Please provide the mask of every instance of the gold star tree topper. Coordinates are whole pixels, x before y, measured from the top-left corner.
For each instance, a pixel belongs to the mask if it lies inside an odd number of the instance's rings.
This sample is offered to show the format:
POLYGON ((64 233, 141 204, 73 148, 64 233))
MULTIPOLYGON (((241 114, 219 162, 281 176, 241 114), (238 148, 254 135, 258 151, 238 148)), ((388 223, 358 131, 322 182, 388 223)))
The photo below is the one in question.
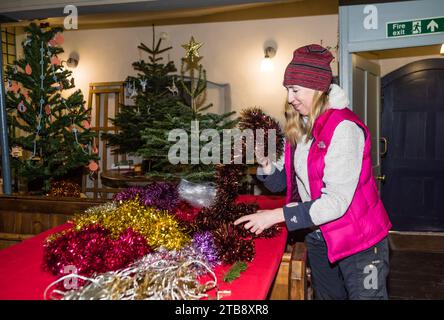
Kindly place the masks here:
POLYGON ((184 59, 188 64, 190 66, 197 66, 198 62, 204 57, 200 57, 199 54, 198 50, 202 47, 203 43, 199 43, 195 41, 194 37, 192 36, 190 41, 186 44, 182 45, 182 46, 186 51, 186 53, 184 59))

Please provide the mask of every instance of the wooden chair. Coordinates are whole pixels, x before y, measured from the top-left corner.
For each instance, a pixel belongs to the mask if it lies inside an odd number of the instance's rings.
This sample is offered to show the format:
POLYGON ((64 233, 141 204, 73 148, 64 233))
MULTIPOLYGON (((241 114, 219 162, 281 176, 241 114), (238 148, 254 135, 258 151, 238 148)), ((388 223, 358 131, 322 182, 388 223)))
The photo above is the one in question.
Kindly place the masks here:
POLYGON ((125 103, 124 86, 124 82, 98 82, 96 83, 90 83, 89 88, 88 103, 88 107, 91 111, 91 130, 96 133, 96 142, 99 153, 99 172, 96 178, 92 182, 90 178, 84 177, 82 190, 89 197, 95 199, 109 199, 115 193, 120 190, 116 188, 109 188, 103 185, 101 180, 100 173, 111 168, 112 163, 127 159, 124 155, 111 155, 110 148, 107 147, 105 142, 101 139, 102 132, 116 132, 117 128, 114 127, 109 120, 109 118, 114 118, 119 111, 120 107, 125 103))

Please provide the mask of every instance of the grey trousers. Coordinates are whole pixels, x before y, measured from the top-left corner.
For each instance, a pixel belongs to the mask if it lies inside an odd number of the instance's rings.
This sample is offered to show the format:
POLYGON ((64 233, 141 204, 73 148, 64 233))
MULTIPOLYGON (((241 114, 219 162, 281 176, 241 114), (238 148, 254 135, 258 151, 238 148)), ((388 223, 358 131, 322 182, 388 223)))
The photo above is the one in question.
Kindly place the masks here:
POLYGON ((315 299, 320 300, 346 300, 344 299, 358 300, 377 299, 384 300, 388 300, 387 285, 387 278, 389 271, 389 247, 387 237, 375 245, 366 250, 357 253, 332 264, 328 261, 326 243, 320 231, 315 231, 308 234, 305 239, 307 247, 309 264, 311 268, 313 286, 315 299))

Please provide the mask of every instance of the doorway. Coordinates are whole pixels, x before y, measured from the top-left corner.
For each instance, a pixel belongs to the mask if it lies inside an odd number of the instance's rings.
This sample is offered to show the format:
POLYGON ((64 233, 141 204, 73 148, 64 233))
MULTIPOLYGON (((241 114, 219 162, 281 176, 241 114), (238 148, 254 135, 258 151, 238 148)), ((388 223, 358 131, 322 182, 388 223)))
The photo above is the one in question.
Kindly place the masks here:
MULTIPOLYGON (((380 179, 380 191, 383 202, 388 212, 395 231, 429 231, 440 232, 444 231, 444 203, 438 200, 444 193, 444 85, 444 58, 439 55, 440 45, 375 51, 359 53, 360 60, 367 59, 381 68, 380 91, 376 94, 381 96, 380 119, 380 130, 371 134, 376 137, 381 134, 380 143, 372 141, 372 149, 380 150, 380 172, 375 173, 380 179)), ((373 111, 367 113, 378 113, 373 111)))

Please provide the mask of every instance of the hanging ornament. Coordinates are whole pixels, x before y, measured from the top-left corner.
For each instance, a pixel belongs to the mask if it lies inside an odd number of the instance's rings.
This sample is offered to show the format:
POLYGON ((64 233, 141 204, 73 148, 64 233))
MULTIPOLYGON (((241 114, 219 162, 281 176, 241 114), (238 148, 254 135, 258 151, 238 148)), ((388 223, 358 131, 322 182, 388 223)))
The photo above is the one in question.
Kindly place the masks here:
POLYGON ((25 89, 24 88, 22 93, 26 100, 29 100, 29 91, 25 89))
POLYGON ((13 73, 16 74, 18 73, 17 65, 14 65, 13 69, 13 73))
POLYGON ((44 22, 40 23, 40 27, 43 34, 44 33, 50 30, 50 26, 49 22, 44 22))
POLYGON ((174 96, 178 95, 178 89, 175 83, 175 80, 173 76, 173 85, 171 87, 167 86, 167 88, 174 96))
POLYGON ((75 86, 74 78, 71 78, 70 83, 72 87, 76 87, 75 86))
POLYGON ((55 55, 53 56, 52 56, 50 60, 52 65, 60 65, 61 62, 59 58, 55 55))
POLYGON ((87 129, 87 130, 91 128, 90 122, 88 120, 84 120, 82 123, 83 128, 87 129))
POLYGON ((57 32, 57 34, 53 37, 55 38, 53 38, 58 45, 62 45, 64 42, 64 38, 61 32, 57 32))
POLYGON ((20 88, 18 83, 14 81, 12 81, 11 85, 8 89, 13 92, 16 93, 17 93, 20 88))
POLYGON ((139 79, 140 84, 142 87, 142 91, 145 92, 146 90, 147 83, 147 79, 141 80, 143 79, 139 79))
POLYGON ((98 170, 99 166, 98 166, 97 162, 93 161, 95 160, 90 160, 89 163, 88 167, 90 171, 94 172, 98 170))
POLYGON ((15 158, 19 158, 23 156, 23 148, 20 146, 14 146, 13 148, 12 146, 11 152, 11 156, 15 158))
POLYGON ((133 87, 132 92, 130 96, 130 98, 135 98, 137 95, 137 89, 135 85, 135 82, 133 82, 132 89, 133 87))
POLYGON ((25 67, 25 72, 27 75, 31 75, 32 73, 32 69, 30 65, 28 63, 25 67))
POLYGON ((98 154, 98 150, 99 151, 96 144, 96 140, 97 139, 93 138, 93 144, 92 151, 94 154, 98 154))
POLYGON ((51 109, 49 105, 46 105, 45 108, 45 113, 47 116, 51 115, 51 109))
POLYGON ((23 101, 23 100, 21 101, 20 102, 17 108, 18 110, 19 111, 23 113, 27 111, 27 108, 23 101))
POLYGON ((31 38, 27 38, 23 43, 24 48, 25 47, 29 45, 32 41, 32 39, 31 38))

